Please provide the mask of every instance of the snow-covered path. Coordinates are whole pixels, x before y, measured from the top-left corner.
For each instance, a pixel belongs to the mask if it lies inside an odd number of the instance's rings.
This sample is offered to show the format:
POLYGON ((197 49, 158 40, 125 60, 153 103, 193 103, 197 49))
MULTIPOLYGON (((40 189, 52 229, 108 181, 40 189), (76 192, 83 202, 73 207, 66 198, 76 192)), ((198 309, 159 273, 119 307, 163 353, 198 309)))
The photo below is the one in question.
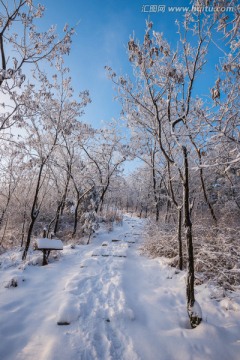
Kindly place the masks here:
POLYGON ((240 352, 240 327, 239 302, 218 302, 210 298, 210 290, 204 286, 197 287, 197 297, 203 309, 204 322, 195 330, 190 329, 186 313, 185 297, 184 272, 176 274, 174 269, 170 268, 159 259, 152 260, 140 255, 138 249, 141 242, 141 231, 145 221, 125 215, 123 226, 116 226, 113 232, 107 233, 102 229, 88 246, 65 247, 61 260, 44 267, 29 266, 23 271, 15 267, 0 271, 0 360, 8 360, 72 360, 183 360, 197 359, 216 360, 238 360, 240 352), (18 288, 4 288, 3 284, 10 278, 23 273, 25 280, 18 288), (69 322, 70 325, 59 326, 57 322, 62 323, 69 322))

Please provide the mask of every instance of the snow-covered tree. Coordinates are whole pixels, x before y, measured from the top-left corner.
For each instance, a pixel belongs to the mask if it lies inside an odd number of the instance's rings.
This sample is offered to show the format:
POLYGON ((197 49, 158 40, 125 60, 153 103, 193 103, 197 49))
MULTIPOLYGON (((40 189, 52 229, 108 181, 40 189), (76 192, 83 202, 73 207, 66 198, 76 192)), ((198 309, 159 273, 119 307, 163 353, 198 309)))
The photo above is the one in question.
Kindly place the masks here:
POLYGON ((54 153, 63 141, 62 134, 66 133, 70 133, 77 119, 82 113, 82 111, 89 101, 88 93, 84 92, 80 94, 80 101, 72 100, 73 92, 71 85, 71 78, 67 76, 67 69, 64 68, 60 58, 59 71, 59 82, 57 75, 54 78, 54 83, 49 82, 44 74, 40 74, 41 87, 40 90, 34 91, 32 85, 29 89, 28 105, 26 114, 25 129, 27 136, 24 135, 26 154, 35 165, 37 167, 36 184, 31 210, 31 219, 27 236, 25 249, 23 255, 25 260, 30 243, 31 237, 34 224, 39 214, 40 208, 45 196, 40 196, 40 191, 46 178, 49 177, 49 165, 53 159, 54 153))
POLYGON ((48 62, 50 64, 54 63, 57 56, 69 54, 72 36, 74 32, 73 28, 65 27, 62 37, 59 37, 54 26, 44 31, 40 31, 37 26, 38 19, 44 17, 44 6, 31 0, 18 0, 13 2, 5 1, 1 1, 0 8, 1 15, 0 26, 0 88, 1 100, 0 107, 1 111, 0 124, 0 130, 8 130, 15 124, 21 122, 23 114, 24 98, 20 96, 23 91, 23 86, 31 78, 30 71, 41 67, 40 63, 48 62))

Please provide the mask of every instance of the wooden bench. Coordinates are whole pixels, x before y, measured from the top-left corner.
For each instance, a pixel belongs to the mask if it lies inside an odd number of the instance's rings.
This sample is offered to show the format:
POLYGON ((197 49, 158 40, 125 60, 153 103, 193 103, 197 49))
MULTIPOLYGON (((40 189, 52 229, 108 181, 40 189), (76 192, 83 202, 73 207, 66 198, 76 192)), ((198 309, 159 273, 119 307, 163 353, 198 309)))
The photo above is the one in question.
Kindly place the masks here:
POLYGON ((48 258, 51 250, 63 250, 63 244, 61 240, 52 239, 44 238, 40 238, 36 240, 35 246, 35 250, 37 250, 42 251, 43 255, 43 260, 42 264, 43 266, 48 264, 48 258))

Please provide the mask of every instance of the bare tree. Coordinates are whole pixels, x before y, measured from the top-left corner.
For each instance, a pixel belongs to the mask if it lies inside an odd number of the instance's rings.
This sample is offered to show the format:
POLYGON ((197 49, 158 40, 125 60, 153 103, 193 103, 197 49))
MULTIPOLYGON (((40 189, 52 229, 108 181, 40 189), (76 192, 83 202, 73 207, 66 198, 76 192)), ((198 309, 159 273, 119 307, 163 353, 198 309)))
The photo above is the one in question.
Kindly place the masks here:
POLYGON ((195 312, 194 281, 194 262, 192 238, 191 204, 193 196, 190 186, 190 167, 189 162, 193 157, 194 144, 198 143, 199 131, 198 122, 193 108, 198 101, 193 94, 193 86, 197 81, 197 76, 204 65, 208 47, 211 40, 211 29, 214 23, 208 23, 206 19, 194 14, 186 14, 183 31, 179 23, 178 30, 180 37, 180 44, 177 50, 172 50, 161 34, 153 32, 151 36, 152 23, 148 23, 143 43, 136 42, 132 37, 128 44, 130 61, 134 64, 135 85, 128 79, 121 77, 117 78, 116 74, 108 67, 109 73, 111 78, 118 88, 120 101, 123 105, 123 113, 127 115, 127 121, 134 127, 140 127, 144 129, 147 137, 154 137, 158 143, 158 148, 168 165, 169 185, 169 192, 173 202, 179 210, 179 217, 178 228, 181 223, 181 211, 182 205, 184 210, 183 219, 186 231, 186 236, 188 259, 187 302, 187 307, 191 325, 195 328, 201 321, 201 313, 195 312), (182 186, 183 197, 179 204, 174 195, 171 179, 171 167, 175 168, 182 186), (193 46, 189 40, 190 34, 197 39, 197 46, 193 46))
POLYGON ((91 163, 93 167, 97 172, 97 176, 94 181, 99 188, 100 197, 99 204, 97 204, 96 211, 100 210, 101 212, 103 207, 105 196, 109 188, 112 177, 120 170, 120 167, 124 162, 128 156, 128 152, 126 148, 121 142, 121 137, 117 135, 117 131, 110 125, 107 129, 101 130, 99 136, 94 136, 94 143, 89 142, 87 145, 83 145, 82 148, 86 154, 91 163))
POLYGON ((24 113, 24 100, 21 95, 23 91, 20 88, 27 78, 25 72, 30 73, 30 69, 38 69, 41 62, 46 61, 52 63, 55 61, 56 57, 60 55, 69 54, 71 41, 74 30, 66 27, 62 38, 59 38, 54 27, 42 32, 38 31, 36 24, 38 18, 44 17, 44 6, 40 4, 34 6, 34 1, 28 0, 18 0, 13 2, 5 1, 1 1, 0 8, 1 15, 0 30, 0 69, 0 90, 4 101, 0 105, 2 112, 0 119, 0 130, 6 130, 10 128, 15 124, 21 123, 21 120, 24 113))
POLYGON ((27 151, 31 153, 35 162, 38 164, 38 170, 35 191, 31 208, 31 219, 28 231, 26 244, 22 259, 26 259, 27 254, 31 239, 32 230, 39 213, 40 207, 43 200, 39 199, 40 190, 46 177, 50 175, 44 171, 48 169, 48 165, 53 159, 53 155, 57 147, 61 146, 61 134, 65 132, 71 132, 71 129, 78 116, 82 114, 82 109, 89 103, 88 93, 84 92, 81 94, 82 98, 82 102, 70 101, 72 96, 71 79, 66 77, 66 69, 62 68, 62 61, 60 64, 60 81, 53 85, 47 80, 45 76, 40 74, 42 83, 41 91, 34 93, 32 90, 29 100, 29 110, 28 118, 25 125, 25 129, 28 134, 28 144, 27 151), (55 85, 55 98, 53 97, 50 91, 55 85))

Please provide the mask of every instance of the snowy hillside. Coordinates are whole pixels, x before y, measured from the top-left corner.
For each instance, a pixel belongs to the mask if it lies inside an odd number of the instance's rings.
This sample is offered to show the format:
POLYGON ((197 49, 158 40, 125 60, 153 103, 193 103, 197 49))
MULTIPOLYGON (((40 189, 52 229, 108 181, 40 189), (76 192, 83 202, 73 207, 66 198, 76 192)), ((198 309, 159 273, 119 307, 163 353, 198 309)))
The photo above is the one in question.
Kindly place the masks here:
MULTIPOLYGON (((176 360, 180 359, 187 360, 239 360, 240 348, 240 294, 235 294, 235 299, 224 298, 218 302, 216 289, 202 285, 196 287, 196 298, 201 305, 203 313, 203 322, 194 330, 190 328, 186 310, 185 285, 185 273, 171 268, 160 258, 152 260, 140 255, 139 250, 144 220, 124 215, 123 225, 116 226, 112 232, 108 232, 102 227, 89 245, 65 246, 58 261, 53 261, 47 266, 22 266, 19 252, 4 253, 0 258, 0 360, 7 360, 95 360, 176 360), (15 288, 13 280, 19 285, 15 288)), ((29 255, 28 264, 37 263, 35 255, 29 255)))

